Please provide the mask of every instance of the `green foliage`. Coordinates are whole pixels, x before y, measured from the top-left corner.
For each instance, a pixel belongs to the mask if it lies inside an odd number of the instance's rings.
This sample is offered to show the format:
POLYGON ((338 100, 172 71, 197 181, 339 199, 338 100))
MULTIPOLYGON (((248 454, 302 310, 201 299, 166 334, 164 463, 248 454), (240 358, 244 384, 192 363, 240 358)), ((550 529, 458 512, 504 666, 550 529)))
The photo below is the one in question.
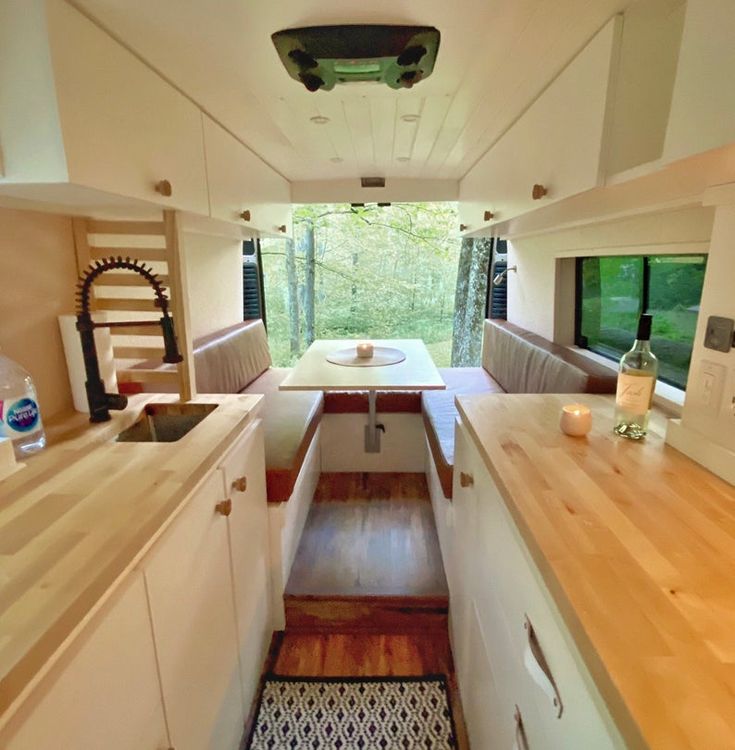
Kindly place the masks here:
POLYGON ((289 315, 295 313, 289 297, 286 269, 286 240, 263 240, 262 248, 269 340, 275 366, 290 366, 304 350, 304 304, 308 302, 305 268, 305 234, 313 226, 315 245, 314 303, 316 338, 421 338, 428 344, 437 366, 449 366, 459 241, 456 231, 457 222, 456 203, 416 203, 352 208, 348 205, 300 205, 294 210, 295 248, 298 282, 299 350, 292 353, 289 341, 289 315))

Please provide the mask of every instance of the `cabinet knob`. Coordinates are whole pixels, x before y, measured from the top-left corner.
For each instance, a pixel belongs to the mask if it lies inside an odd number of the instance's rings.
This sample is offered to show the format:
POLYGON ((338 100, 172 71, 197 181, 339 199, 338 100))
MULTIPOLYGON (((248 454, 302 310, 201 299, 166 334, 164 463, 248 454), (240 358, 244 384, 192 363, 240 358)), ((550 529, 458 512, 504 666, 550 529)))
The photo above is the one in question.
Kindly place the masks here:
POLYGON ((462 232, 468 229, 469 227, 468 225, 460 223, 459 228, 460 231, 462 232))
POLYGON ((538 200, 542 198, 548 194, 548 190, 544 185, 538 184, 534 184, 532 190, 532 196, 533 200, 538 200))
POLYGON ((217 512, 221 515, 226 517, 230 515, 232 511, 232 500, 228 498, 225 500, 218 503, 215 508, 217 512))
POLYGON ((243 210, 239 215, 239 216, 243 221, 250 222, 251 220, 251 214, 250 210, 243 210))
POLYGON ((489 221, 493 219, 495 214, 491 211, 487 210, 486 212, 485 210, 483 217, 484 221, 489 221))
POLYGON ((287 226, 284 224, 279 226, 278 225, 277 230, 281 233, 286 233, 287 231, 287 226))
POLYGON ((460 486, 464 488, 471 487, 474 485, 474 479, 473 475, 465 472, 460 472, 460 486))
POLYGON ((172 186, 169 180, 164 179, 156 183, 155 187, 155 191, 161 195, 165 197, 172 197, 172 186))
POLYGON ((240 492, 245 492, 247 488, 247 478, 245 475, 234 480, 231 485, 233 490, 240 492))

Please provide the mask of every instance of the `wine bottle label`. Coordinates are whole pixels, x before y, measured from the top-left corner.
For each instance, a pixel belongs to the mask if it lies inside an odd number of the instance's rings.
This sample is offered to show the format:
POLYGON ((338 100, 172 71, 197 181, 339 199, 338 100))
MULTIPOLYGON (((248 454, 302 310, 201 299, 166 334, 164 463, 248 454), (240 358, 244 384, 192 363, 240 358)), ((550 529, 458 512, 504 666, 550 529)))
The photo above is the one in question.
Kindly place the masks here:
POLYGON ((654 378, 650 376, 639 376, 620 373, 617 381, 616 402, 619 407, 633 414, 643 416, 648 412, 651 404, 654 385, 654 378))

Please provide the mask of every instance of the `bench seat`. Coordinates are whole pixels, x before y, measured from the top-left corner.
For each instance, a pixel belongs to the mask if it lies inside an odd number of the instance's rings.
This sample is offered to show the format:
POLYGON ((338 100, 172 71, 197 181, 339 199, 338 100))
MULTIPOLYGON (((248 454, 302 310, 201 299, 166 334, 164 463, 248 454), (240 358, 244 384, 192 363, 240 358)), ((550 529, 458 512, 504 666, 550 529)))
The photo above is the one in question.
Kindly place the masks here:
POLYGON ((264 398, 263 418, 266 464, 266 478, 268 502, 286 502, 292 493, 310 445, 318 428, 323 410, 324 400, 321 392, 281 392, 277 388, 290 372, 290 368, 271 367, 239 392, 251 394, 262 394, 264 398))
POLYGON ((485 320, 483 341, 482 367, 439 369, 448 389, 440 392, 423 392, 422 397, 422 410, 427 440, 444 496, 451 499, 454 461, 454 427, 458 412, 454 402, 456 396, 488 393, 615 393, 617 374, 576 352, 552 342, 506 321, 485 320))
POLYGON ((460 368, 439 368, 439 372, 447 387, 445 391, 425 391, 422 395, 422 413, 428 443, 445 497, 452 497, 452 491, 454 456, 454 434, 455 420, 458 414, 454 401, 456 395, 487 393, 503 393, 503 388, 481 367, 464 367, 460 368))

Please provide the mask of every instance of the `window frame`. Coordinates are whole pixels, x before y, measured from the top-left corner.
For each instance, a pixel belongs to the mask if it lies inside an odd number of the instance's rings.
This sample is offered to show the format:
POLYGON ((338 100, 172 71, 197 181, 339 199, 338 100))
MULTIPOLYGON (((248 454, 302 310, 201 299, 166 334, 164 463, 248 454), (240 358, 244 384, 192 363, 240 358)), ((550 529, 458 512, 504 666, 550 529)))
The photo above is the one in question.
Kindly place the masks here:
MULTIPOLYGON (((640 305, 640 314, 646 313, 650 306, 650 289, 651 273, 650 264, 651 258, 661 257, 690 256, 701 256, 704 260, 706 268, 708 253, 687 253, 627 254, 616 255, 612 254, 579 256, 575 257, 574 334, 574 343, 578 348, 590 352, 611 362, 618 363, 620 359, 603 350, 595 348, 589 345, 588 340, 582 333, 583 289, 583 262, 588 259, 619 258, 626 257, 643 259, 640 305)), ((682 392, 686 391, 686 386, 659 375, 659 381, 682 392)))

